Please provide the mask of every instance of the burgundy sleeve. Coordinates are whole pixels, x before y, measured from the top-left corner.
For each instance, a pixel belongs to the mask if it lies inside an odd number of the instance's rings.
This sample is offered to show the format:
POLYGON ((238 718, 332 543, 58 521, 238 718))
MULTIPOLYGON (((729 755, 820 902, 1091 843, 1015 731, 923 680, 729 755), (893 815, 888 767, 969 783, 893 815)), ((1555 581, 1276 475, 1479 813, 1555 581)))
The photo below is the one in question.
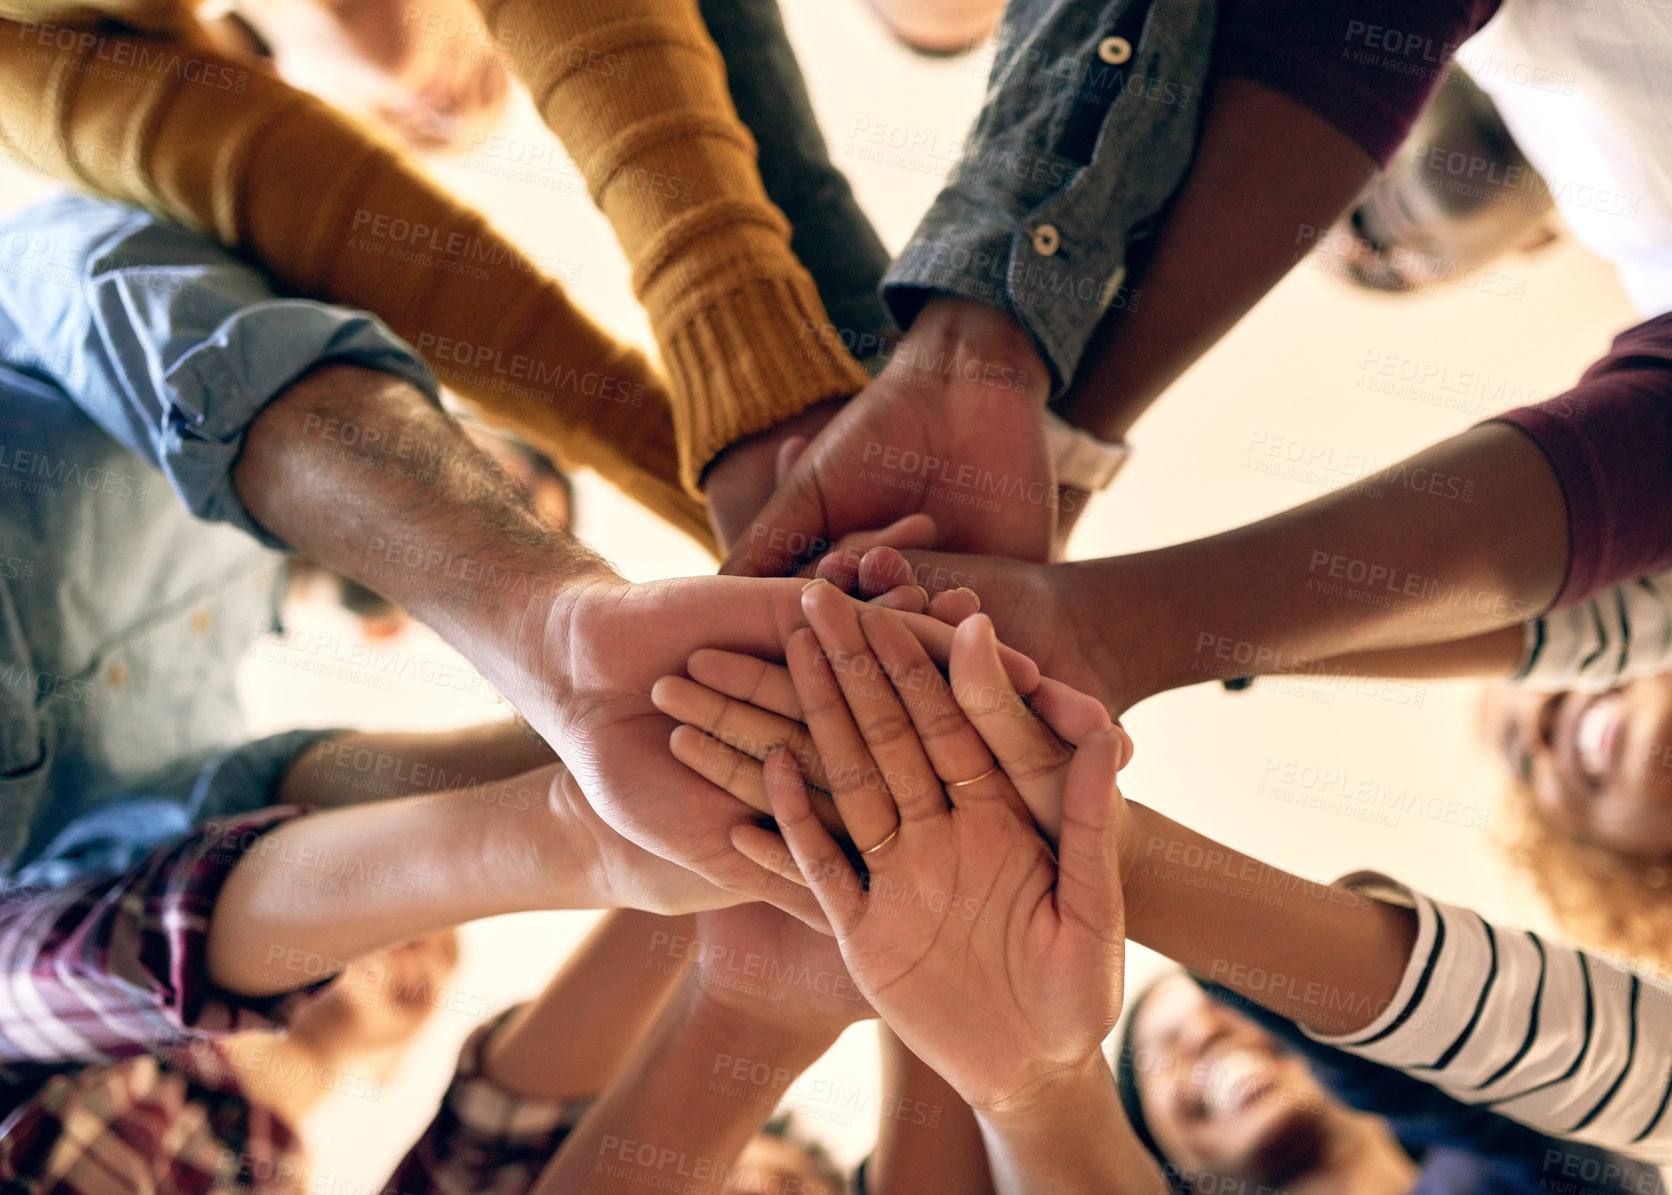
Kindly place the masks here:
POLYGON ((1223 0, 1217 34, 1214 73, 1248 79, 1291 97, 1346 134, 1383 166, 1389 160, 1427 104, 1460 44, 1482 26, 1499 7, 1495 0, 1223 0))
POLYGON ((1574 388, 1541 404, 1509 412, 1500 418, 1528 435, 1548 458, 1561 486, 1567 511, 1570 546, 1570 570, 1552 609, 1571 606, 1621 582, 1672 567, 1672 313, 1631 328, 1616 338, 1609 354, 1589 368, 1574 388))

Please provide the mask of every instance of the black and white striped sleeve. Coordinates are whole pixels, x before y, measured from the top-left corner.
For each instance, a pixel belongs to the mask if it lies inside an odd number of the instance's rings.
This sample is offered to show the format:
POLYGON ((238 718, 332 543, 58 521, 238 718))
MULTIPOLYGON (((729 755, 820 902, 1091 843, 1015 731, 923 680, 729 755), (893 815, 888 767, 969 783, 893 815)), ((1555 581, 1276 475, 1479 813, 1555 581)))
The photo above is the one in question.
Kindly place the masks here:
POLYGON ((1490 924, 1477 914, 1406 892, 1419 917, 1419 936, 1398 992, 1373 1023, 1347 1036, 1310 1035, 1322 1042, 1421 1078, 1462 1102, 1485 1107, 1545 1133, 1605 1147, 1645 1161, 1672 1164, 1672 1117, 1667 1114, 1672 1088, 1672 988, 1609 960, 1518 930, 1490 924))
POLYGON ((1672 571, 1639 578, 1601 593, 1581 603, 1524 624, 1523 654, 1515 679, 1532 688, 1601 692, 1629 680, 1672 671, 1672 571))

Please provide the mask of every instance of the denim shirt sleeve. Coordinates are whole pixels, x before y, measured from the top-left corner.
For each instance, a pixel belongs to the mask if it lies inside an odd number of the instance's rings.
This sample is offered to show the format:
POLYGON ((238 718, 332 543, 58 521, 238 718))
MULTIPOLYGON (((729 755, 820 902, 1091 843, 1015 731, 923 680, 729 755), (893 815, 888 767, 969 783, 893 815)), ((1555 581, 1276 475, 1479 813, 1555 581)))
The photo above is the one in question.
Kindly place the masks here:
POLYGON ((285 548, 246 512, 230 476, 248 428, 260 410, 300 376, 324 362, 348 363, 386 372, 410 382, 435 401, 437 383, 416 352, 369 313, 276 295, 264 275, 188 230, 131 207, 77 196, 38 203, 0 224, 0 362, 53 382, 112 437, 160 469, 193 515, 238 526, 271 547, 285 548))
POLYGON ((1194 148, 1201 97, 1213 50, 1216 0, 1011 0, 996 43, 985 104, 949 180, 884 279, 886 299, 900 325, 907 326, 932 293, 951 294, 1010 311, 1032 335, 1059 394, 1070 383, 1091 335, 1106 310, 1133 308, 1141 296, 1123 287, 1128 246, 1145 235, 1184 177, 1194 148))

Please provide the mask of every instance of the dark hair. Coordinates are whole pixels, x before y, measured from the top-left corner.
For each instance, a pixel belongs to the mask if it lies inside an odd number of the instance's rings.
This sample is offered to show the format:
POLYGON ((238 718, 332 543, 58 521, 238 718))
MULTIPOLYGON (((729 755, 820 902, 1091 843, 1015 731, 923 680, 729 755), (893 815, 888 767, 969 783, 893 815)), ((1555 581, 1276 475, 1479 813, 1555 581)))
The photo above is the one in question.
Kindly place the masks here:
POLYGON ((761 1130, 761 1134, 793 1145, 805 1155, 820 1178, 834 1192, 845 1192, 849 1190, 849 1180, 824 1144, 797 1128, 794 1111, 786 1110, 776 1114, 761 1130))
POLYGON ((1127 1001, 1127 1015, 1121 1035, 1118 1055, 1113 1066, 1119 1097, 1129 1123, 1140 1144, 1156 1160, 1171 1191, 1178 1195, 1189 1195, 1190 1190, 1176 1166, 1171 1164, 1154 1138, 1143 1109, 1137 1074, 1139 1069, 1137 1061, 1136 1028, 1144 1006, 1160 985, 1177 973, 1169 973, 1156 979, 1127 1001))

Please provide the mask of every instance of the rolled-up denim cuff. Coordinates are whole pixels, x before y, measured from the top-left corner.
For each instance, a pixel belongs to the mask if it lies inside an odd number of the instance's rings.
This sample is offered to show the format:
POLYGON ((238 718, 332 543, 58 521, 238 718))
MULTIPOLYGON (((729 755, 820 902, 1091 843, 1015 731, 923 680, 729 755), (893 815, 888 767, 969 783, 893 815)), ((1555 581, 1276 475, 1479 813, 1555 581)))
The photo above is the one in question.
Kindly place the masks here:
POLYGON ((197 517, 237 526, 267 545, 283 550, 289 546, 270 534, 249 514, 237 492, 231 473, 250 426, 265 407, 308 371, 325 364, 350 364, 392 375, 415 386, 432 401, 439 401, 436 379, 415 351, 372 315, 304 300, 279 300, 248 306, 229 317, 210 337, 179 360, 166 375, 169 426, 164 436, 160 464, 175 491, 197 517))
POLYGON ((1125 285, 1129 245, 1145 237, 1184 179, 1193 155, 1201 97, 1212 53, 1216 0, 1108 0, 1098 9, 1068 0, 1012 0, 989 85, 989 98, 951 178, 884 279, 884 295, 901 327, 908 327, 930 296, 941 294, 968 298, 1011 313, 1034 341, 1058 395, 1071 384, 1087 346, 1105 314, 1136 308, 1142 296, 1125 285))

